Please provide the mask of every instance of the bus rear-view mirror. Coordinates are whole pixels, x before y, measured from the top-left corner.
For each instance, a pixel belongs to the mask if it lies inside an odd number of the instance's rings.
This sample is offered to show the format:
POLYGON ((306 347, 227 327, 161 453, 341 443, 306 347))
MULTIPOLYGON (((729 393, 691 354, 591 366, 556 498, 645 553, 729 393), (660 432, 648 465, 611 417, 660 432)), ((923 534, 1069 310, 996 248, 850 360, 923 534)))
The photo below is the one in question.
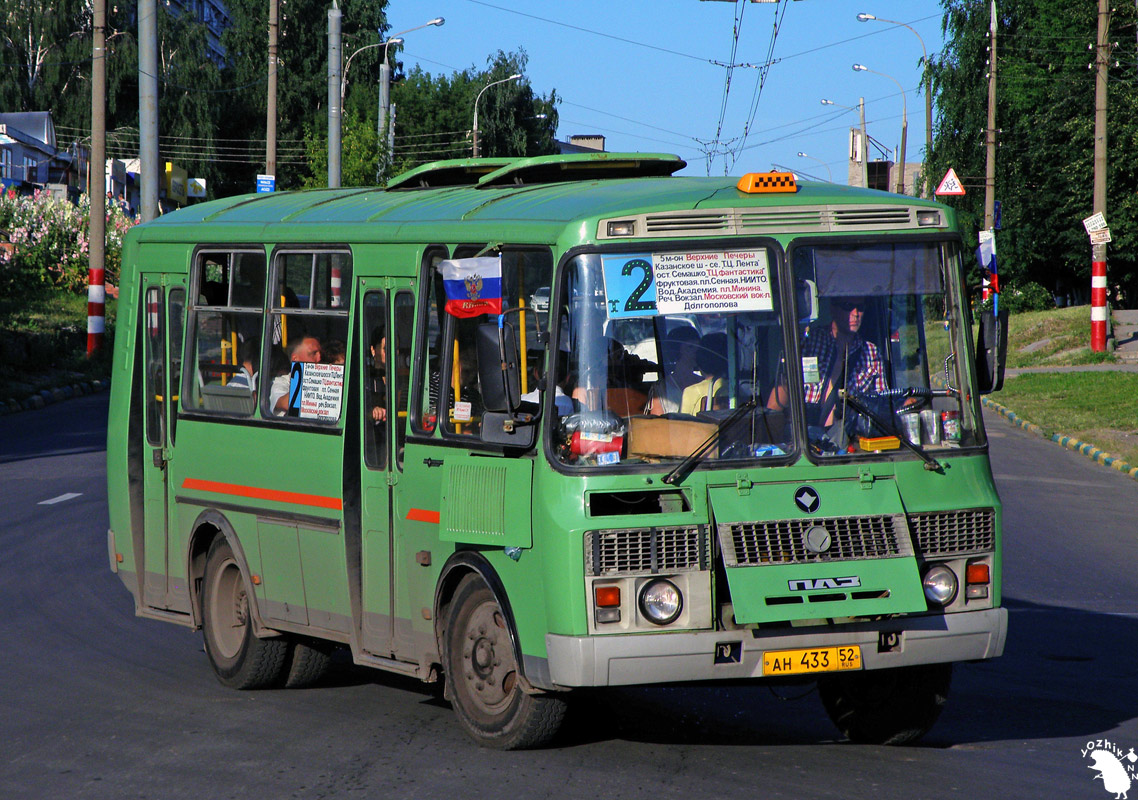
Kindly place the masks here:
POLYGON ((1000 390, 1003 384, 1006 360, 1008 328, 1008 309, 1001 309, 998 316, 990 309, 980 312, 976 351, 978 390, 982 395, 1000 390))
POLYGON ((504 322, 500 327, 495 321, 479 325, 477 332, 477 351, 479 378, 484 411, 512 414, 520 402, 520 375, 516 332, 512 323, 504 322))

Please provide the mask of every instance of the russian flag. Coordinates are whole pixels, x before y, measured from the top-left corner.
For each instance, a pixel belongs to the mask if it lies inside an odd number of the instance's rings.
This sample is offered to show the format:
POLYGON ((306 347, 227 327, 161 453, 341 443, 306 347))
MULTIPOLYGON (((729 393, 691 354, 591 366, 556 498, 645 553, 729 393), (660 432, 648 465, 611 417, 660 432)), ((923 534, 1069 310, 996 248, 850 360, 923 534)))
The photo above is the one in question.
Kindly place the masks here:
POLYGON ((502 274, 500 256, 445 260, 439 266, 442 275, 446 298, 445 311, 455 317, 464 318, 474 317, 483 314, 500 314, 502 309, 502 274))

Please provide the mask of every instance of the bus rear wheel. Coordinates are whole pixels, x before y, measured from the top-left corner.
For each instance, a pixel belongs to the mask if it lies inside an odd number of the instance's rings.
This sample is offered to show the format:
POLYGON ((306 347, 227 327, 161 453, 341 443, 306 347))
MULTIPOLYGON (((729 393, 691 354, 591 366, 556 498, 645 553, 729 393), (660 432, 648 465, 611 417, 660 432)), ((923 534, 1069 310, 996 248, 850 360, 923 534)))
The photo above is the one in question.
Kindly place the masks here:
POLYGON ((290 643, 284 639, 259 639, 253 632, 250 594, 243 575, 229 543, 223 538, 217 538, 211 545, 206 562, 202 599, 203 635, 207 656, 220 682, 228 687, 238 689, 257 689, 277 685, 284 675, 290 643))
POLYGON ((819 679, 818 684, 819 693, 827 714, 843 734, 853 742, 863 744, 902 745, 915 741, 931 729, 945 705, 951 680, 952 664, 931 664, 871 671, 840 674, 819 679))
POLYGON ((527 694, 521 689, 513 646, 505 618, 493 594, 483 581, 474 576, 467 576, 460 584, 449 608, 445 637, 445 663, 446 679, 456 715, 465 732, 478 744, 491 748, 508 750, 538 747, 552 739, 563 722, 567 703, 560 697, 527 694))

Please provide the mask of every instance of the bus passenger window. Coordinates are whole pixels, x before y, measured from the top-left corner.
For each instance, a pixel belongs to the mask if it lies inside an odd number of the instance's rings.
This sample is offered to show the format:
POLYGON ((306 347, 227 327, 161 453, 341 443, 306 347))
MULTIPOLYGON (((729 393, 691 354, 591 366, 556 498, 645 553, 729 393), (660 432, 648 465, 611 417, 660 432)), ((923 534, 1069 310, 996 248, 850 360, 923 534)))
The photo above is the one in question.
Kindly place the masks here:
POLYGON ((362 426, 363 430, 365 463, 373 469, 383 469, 387 463, 387 432, 389 428, 388 397, 388 384, 389 376, 387 352, 388 344, 386 320, 386 295, 382 292, 372 291, 364 297, 362 357, 363 361, 363 399, 362 426))
POLYGON ((265 258, 263 252, 231 252, 199 252, 191 278, 190 326, 192 339, 190 351, 192 360, 186 369, 181 407, 185 410, 250 417, 255 411, 254 393, 261 356, 260 347, 264 316, 265 258))
POLYGON ((271 346, 268 354, 261 357, 268 362, 268 378, 259 380, 263 416, 335 424, 341 417, 344 393, 345 366, 343 356, 348 335, 348 314, 352 269, 350 252, 324 250, 316 251, 283 250, 275 255, 269 295, 272 311, 266 335, 271 346))

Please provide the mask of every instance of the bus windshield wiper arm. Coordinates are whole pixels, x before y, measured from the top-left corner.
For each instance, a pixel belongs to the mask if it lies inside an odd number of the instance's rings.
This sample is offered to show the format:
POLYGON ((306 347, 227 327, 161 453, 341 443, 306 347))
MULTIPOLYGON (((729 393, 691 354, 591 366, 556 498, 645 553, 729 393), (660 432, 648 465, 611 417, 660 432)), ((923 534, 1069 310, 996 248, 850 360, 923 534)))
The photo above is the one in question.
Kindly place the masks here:
POLYGON ((664 483, 675 485, 683 480, 717 443, 723 433, 732 427, 757 405, 756 399, 752 398, 738 408, 718 425, 715 431, 694 451, 686 457, 674 468, 662 478, 664 483))
MULTIPOLYGON (((902 445, 916 454, 925 462, 925 469, 932 471, 942 471, 942 465, 932 456, 922 448, 914 444, 903 435, 897 437, 902 445)), ((854 410, 867 416, 886 434, 890 433, 889 426, 878 416, 866 406, 843 390, 844 399, 854 410)))

